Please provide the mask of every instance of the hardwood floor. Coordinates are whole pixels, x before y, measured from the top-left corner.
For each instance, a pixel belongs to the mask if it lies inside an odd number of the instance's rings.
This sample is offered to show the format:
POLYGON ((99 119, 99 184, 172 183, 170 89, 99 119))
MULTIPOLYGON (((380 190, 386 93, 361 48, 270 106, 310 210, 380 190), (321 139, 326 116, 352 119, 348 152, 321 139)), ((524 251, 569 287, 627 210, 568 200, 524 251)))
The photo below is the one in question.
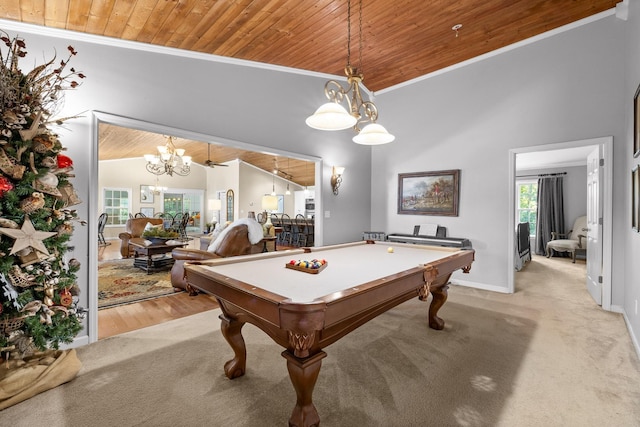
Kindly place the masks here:
MULTIPOLYGON (((98 339, 102 339, 161 323, 214 309, 218 307, 217 303, 214 298, 204 294, 200 294, 196 296, 189 296, 185 291, 172 295, 120 306, 98 310, 98 339)), ((119 250, 120 240, 109 240, 110 245, 100 247, 98 253, 98 261, 122 259, 119 250)), ((199 248, 199 239, 194 238, 187 247, 192 248, 199 248)), ((290 247, 278 245, 279 251, 290 247)))
MULTIPOLYGON (((217 308, 218 306, 214 298, 204 294, 200 294, 196 296, 190 296, 185 292, 180 292, 173 295, 161 297, 130 304, 99 310, 98 315, 98 339, 102 339, 123 333, 180 318, 217 308)), ((112 240, 108 246, 100 247, 98 261, 114 259, 122 259, 119 250, 119 241, 112 240)), ((198 239, 194 239, 188 246, 194 248, 199 247, 198 239)))
POLYGON ((195 314, 217 308, 218 306, 214 298, 204 294, 200 294, 196 296, 190 296, 185 291, 173 295, 156 298, 140 302, 99 310, 98 315, 98 339, 104 339, 112 336, 195 314))

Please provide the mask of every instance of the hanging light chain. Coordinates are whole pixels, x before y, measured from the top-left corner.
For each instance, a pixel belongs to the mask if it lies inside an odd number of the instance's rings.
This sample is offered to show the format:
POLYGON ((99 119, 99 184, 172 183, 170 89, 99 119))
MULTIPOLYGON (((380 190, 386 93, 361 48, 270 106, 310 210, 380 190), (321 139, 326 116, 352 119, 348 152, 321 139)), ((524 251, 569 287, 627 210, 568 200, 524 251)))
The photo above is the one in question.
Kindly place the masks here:
POLYGON ((360 0, 359 3, 359 50, 358 69, 360 74, 362 74, 362 48, 363 44, 362 29, 362 0, 360 0))
POLYGON ((351 37, 351 1, 349 0, 347 2, 348 16, 348 20, 347 24, 348 28, 347 47, 347 67, 351 66, 350 61, 351 51, 350 47, 351 37))
MULTIPOLYGON (((359 1, 358 20, 358 30, 359 28, 358 37, 359 37, 358 44, 358 60, 357 69, 359 73, 362 73, 362 54, 363 46, 362 23, 362 0, 359 1)), ((347 67, 351 67, 350 57, 351 59, 351 1, 349 0, 347 1, 348 15, 348 21, 347 54, 347 67)))

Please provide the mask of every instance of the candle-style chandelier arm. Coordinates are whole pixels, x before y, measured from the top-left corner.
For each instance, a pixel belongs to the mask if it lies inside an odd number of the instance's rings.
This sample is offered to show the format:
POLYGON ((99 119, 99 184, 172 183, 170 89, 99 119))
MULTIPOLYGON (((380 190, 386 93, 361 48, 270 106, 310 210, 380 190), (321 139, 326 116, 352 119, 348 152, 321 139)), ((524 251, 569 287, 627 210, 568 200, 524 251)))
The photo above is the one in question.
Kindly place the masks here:
POLYGON ((331 101, 340 104, 345 100, 349 113, 358 120, 352 128, 358 133, 361 129, 359 124, 370 123, 375 123, 378 118, 378 112, 377 108, 373 102, 362 98, 361 92, 359 84, 362 80, 362 76, 355 74, 354 68, 348 67, 344 69, 348 77, 349 86, 346 90, 340 83, 334 80, 327 81, 324 88, 325 96, 331 101))
MULTIPOLYGON (((334 80, 330 80, 325 83, 324 91, 326 96, 330 101, 335 102, 339 104, 345 99, 350 104, 350 101, 347 96, 347 91, 345 91, 342 85, 338 82, 334 80)), ((351 109, 350 105, 349 105, 349 109, 351 109)))

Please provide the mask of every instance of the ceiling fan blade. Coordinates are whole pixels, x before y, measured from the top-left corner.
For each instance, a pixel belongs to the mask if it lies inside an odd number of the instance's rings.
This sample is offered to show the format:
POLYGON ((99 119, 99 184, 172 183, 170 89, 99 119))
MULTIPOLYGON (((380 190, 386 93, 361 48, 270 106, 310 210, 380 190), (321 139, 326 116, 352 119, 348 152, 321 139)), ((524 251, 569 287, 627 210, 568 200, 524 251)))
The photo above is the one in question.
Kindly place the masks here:
POLYGON ((211 160, 210 157, 210 148, 211 144, 208 143, 207 152, 208 150, 207 160, 205 163, 206 166, 211 167, 220 166, 224 167, 228 167, 228 165, 227 164, 217 163, 211 160))

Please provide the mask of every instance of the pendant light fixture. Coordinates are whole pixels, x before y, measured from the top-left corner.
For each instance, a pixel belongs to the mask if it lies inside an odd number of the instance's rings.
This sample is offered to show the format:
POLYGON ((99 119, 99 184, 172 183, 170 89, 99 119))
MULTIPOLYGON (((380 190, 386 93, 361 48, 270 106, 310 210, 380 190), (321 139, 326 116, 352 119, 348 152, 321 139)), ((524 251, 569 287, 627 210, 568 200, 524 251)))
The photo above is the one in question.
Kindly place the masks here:
POLYGON ((349 86, 346 90, 341 84, 334 80, 328 81, 325 85, 325 96, 331 101, 324 104, 311 116, 306 119, 307 125, 315 129, 324 130, 342 130, 351 127, 358 133, 353 139, 355 143, 366 145, 378 145, 391 142, 396 138, 382 126, 376 123, 378 116, 378 109, 371 100, 363 100, 361 93, 360 84, 364 78, 361 71, 362 43, 362 0, 359 0, 359 18, 358 22, 359 40, 358 67, 353 67, 351 63, 351 0, 347 0, 348 16, 347 61, 345 72, 349 86), (348 110, 340 104, 345 99, 348 110), (361 129, 359 125, 369 123, 361 129))
MULTIPOLYGON (((287 181, 287 186, 286 190, 285 195, 290 195, 291 193, 289 185, 289 182, 288 183, 287 181)), ((290 170, 289 165, 289 158, 287 158, 287 174, 290 170)), ((289 181, 290 177, 289 179, 288 177, 288 181, 289 181)))
POLYGON ((185 149, 176 148, 174 141, 175 137, 171 136, 165 136, 167 143, 163 146, 157 146, 157 154, 145 154, 144 157, 147 162, 146 166, 146 170, 156 175, 166 174, 170 176, 174 174, 182 176, 186 176, 190 174, 191 157, 185 155, 185 149))

